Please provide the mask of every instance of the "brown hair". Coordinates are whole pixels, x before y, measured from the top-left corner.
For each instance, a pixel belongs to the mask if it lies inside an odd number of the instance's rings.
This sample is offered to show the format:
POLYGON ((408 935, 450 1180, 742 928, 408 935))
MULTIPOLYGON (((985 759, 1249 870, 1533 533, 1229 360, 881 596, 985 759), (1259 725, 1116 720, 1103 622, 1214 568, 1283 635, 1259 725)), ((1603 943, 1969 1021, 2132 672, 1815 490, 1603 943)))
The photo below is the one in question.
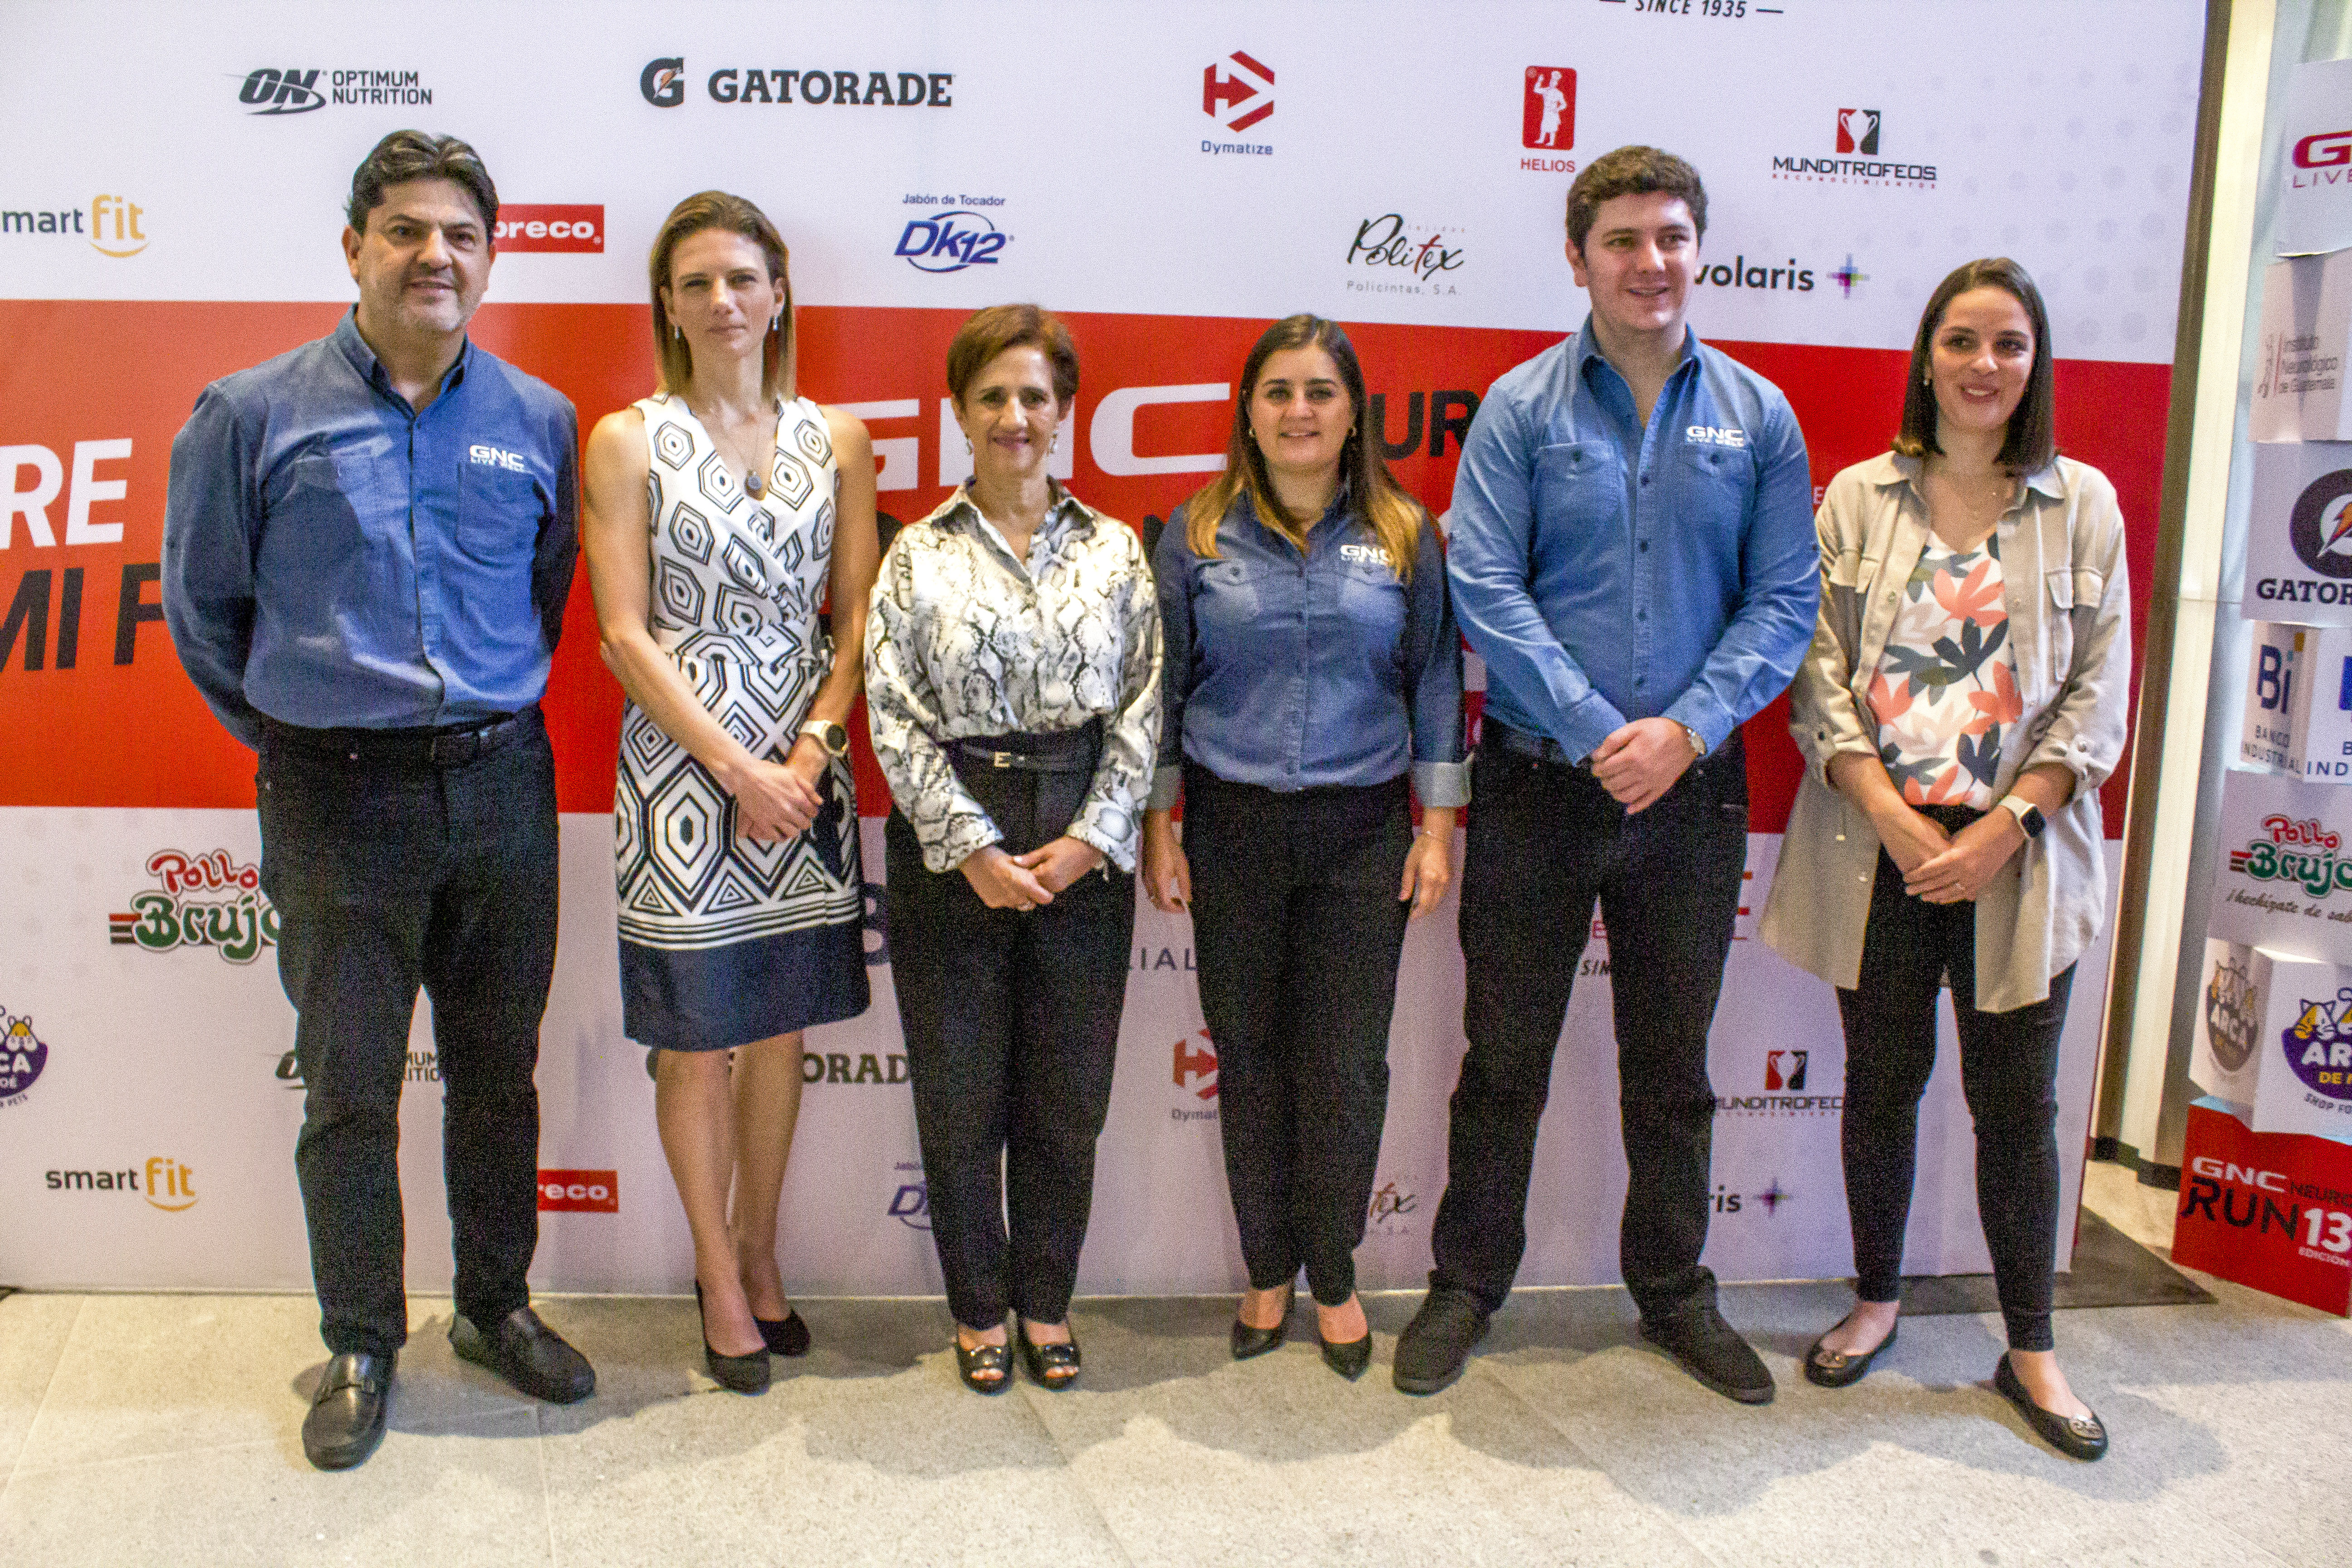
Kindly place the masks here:
POLYGON ((459 185, 471 198, 483 222, 485 242, 493 245, 499 203, 489 174, 475 149, 460 139, 403 129, 381 138, 354 172, 345 214, 352 229, 364 235, 370 213, 383 203, 387 187, 425 178, 446 180, 459 185))
POLYGON ((1568 191, 1566 205, 1567 231, 1571 247, 1580 258, 1601 204, 1621 195, 1664 192, 1682 199, 1689 210, 1697 237, 1703 239, 1706 222, 1706 195, 1697 170, 1682 158, 1656 148, 1639 144, 1619 147, 1596 158, 1579 174, 1568 191))
POLYGON ((738 234, 757 245, 766 258, 770 279, 782 289, 782 302, 776 324, 767 332, 763 348, 762 394, 772 399, 788 396, 794 391, 795 367, 794 318, 788 268, 788 249, 773 225, 751 201, 710 189, 689 196, 674 207, 656 236, 648 261, 652 298, 652 328, 656 339, 659 391, 679 393, 693 373, 690 347, 672 327, 663 293, 670 286, 672 260, 677 247, 694 234, 714 229, 738 234))
POLYGON ((950 393, 960 409, 971 382, 985 365, 1011 349, 1026 346, 1037 348, 1048 361, 1055 401, 1066 408, 1074 401, 1079 382, 1079 361, 1071 334, 1058 318, 1034 304, 1021 303, 985 308, 968 318, 952 341, 947 355, 946 376, 950 393))
POLYGON ((1351 402, 1352 424, 1339 459, 1341 492, 1349 497, 1351 512, 1379 539, 1400 578, 1409 581, 1414 565, 1423 510, 1395 481, 1373 441, 1370 407, 1360 362, 1349 340, 1337 323, 1305 312, 1275 322, 1258 339, 1244 363, 1223 470, 1186 501, 1186 542, 1198 557, 1216 558, 1218 528, 1238 494, 1246 492, 1260 520, 1304 552, 1314 518, 1295 518, 1284 508, 1266 474, 1263 452, 1251 432, 1249 406, 1267 360, 1276 352, 1310 347, 1321 348, 1330 358, 1351 402))
POLYGON ((2008 258, 1983 258, 1966 263, 1948 275, 1935 289, 1920 320, 1914 344, 1900 424, 1891 447, 1898 455, 1919 459, 1942 453, 1937 439, 1937 406, 1931 383, 1933 342, 1949 303, 1960 294, 1979 287, 1997 287, 2015 298, 2026 312, 2034 338, 2034 360, 2020 401, 2011 416, 1997 462, 2015 476, 2028 476, 2048 465, 2055 456, 2053 363, 2046 310, 2037 286, 2021 264, 2008 258))

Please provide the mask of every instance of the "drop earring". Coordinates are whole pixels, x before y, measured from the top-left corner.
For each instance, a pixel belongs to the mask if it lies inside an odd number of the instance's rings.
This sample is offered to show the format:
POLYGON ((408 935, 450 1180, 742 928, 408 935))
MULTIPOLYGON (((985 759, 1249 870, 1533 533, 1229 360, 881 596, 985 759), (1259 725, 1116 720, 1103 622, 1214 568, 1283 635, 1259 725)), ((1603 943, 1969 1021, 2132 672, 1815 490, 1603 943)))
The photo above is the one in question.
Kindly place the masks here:
POLYGON ((1049 442, 1049 454, 1058 450, 1059 435, 1058 429, 1049 442))

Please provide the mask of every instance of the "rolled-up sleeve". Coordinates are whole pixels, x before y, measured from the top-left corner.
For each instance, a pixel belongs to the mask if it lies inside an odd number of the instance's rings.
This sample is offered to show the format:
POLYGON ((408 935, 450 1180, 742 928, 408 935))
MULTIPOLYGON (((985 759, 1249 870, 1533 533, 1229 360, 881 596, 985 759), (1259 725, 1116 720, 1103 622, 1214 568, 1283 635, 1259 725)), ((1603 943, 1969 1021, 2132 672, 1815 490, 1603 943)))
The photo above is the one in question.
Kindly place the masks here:
POLYGON ((1463 667, 1460 632, 1453 612, 1441 540, 1433 522, 1423 516, 1408 594, 1406 626, 1401 653, 1409 699, 1412 785, 1423 806, 1447 808, 1469 804, 1469 784, 1463 734, 1463 667))
POLYGON ((2072 549, 2072 570, 2066 575, 2071 592, 2072 652, 2068 675, 2019 771, 2052 763, 2065 767, 2074 775, 2077 797, 2100 787, 2120 763, 2127 729, 2130 660, 2129 597, 2123 521, 2111 481, 2096 470, 2078 466, 2068 530, 2072 549))
POLYGON ((1189 545, 1185 509, 1179 507, 1163 528, 1151 557, 1161 634, 1160 730, 1148 810, 1172 810, 1181 795, 1183 717, 1191 683, 1194 626, 1192 596, 1192 567, 1194 558, 1189 545))
POLYGON ((1840 753, 1880 754, 1874 727, 1852 694, 1853 648, 1858 640, 1862 597, 1870 585, 1861 580, 1862 549, 1868 521, 1864 510, 1871 492, 1841 475, 1831 486, 1815 521, 1821 595, 1813 636, 1790 688, 1790 732, 1810 770, 1829 784, 1829 764, 1840 753))
POLYGON ((1122 591, 1111 608, 1120 622, 1122 658, 1118 709, 1105 718, 1103 752, 1087 794, 1066 832, 1097 849, 1124 872, 1136 869, 1142 813, 1151 794, 1162 739, 1161 718, 1163 660, 1161 619, 1152 575, 1134 531, 1108 519, 1098 519, 1096 527, 1118 530, 1129 556, 1122 591))
POLYGON ((990 815, 961 784, 938 739, 939 704, 922 657, 911 559, 904 546, 909 531, 902 531, 884 563, 870 596, 864 655, 867 713, 874 751, 893 795, 916 834, 927 869, 937 874, 952 870, 976 850, 1002 841, 1003 835, 990 815))
POLYGON ((262 716, 245 696, 244 682, 256 615, 255 556, 262 525, 259 480, 254 470, 258 437, 225 393, 208 386, 173 443, 169 465, 160 588, 166 626, 184 668, 223 725, 243 743, 257 751, 262 740, 262 716))

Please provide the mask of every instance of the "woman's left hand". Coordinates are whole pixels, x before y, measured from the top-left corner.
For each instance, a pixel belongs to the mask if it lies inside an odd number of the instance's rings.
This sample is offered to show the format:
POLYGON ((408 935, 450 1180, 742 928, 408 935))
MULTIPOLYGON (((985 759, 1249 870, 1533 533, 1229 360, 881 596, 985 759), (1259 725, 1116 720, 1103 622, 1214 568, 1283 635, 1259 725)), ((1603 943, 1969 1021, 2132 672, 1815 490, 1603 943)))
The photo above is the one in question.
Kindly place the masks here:
POLYGON ((1430 825, 1428 819, 1436 813, 1424 810, 1424 827, 1418 832, 1405 859, 1399 899, 1412 901, 1411 918, 1420 918, 1441 902, 1453 879, 1451 812, 1444 813, 1447 819, 1444 832, 1430 825))
POLYGON ((821 802, 824 797, 823 782, 831 760, 823 744, 811 735, 798 736, 782 764, 794 773, 821 802))
POLYGON ((1916 867, 1906 877, 1906 891, 1933 904, 1974 900, 2026 841, 2022 828, 2010 811, 1997 807, 1953 836, 1948 847, 1916 867))
POLYGON ((1012 858, 1014 863, 1029 870, 1049 892, 1056 894, 1105 863, 1102 850, 1066 834, 1033 850, 1012 858))

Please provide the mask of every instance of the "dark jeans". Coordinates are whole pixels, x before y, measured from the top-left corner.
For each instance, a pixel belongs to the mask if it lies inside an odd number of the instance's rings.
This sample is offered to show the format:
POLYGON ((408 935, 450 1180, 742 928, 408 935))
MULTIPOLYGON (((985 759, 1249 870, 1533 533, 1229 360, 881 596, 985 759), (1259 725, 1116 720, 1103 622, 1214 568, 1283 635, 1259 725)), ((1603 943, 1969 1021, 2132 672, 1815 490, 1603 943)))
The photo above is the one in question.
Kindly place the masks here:
MULTIPOLYGON (((1008 1306, 1034 1322, 1059 1322, 1066 1316, 1090 1210, 1096 1149, 1109 1100, 1134 921, 1134 878, 1106 864, 1031 912, 986 908, 960 870, 928 872, 911 826, 894 809, 886 826, 887 919, 893 977, 907 1048, 931 1226, 952 1314, 960 1324, 981 1330, 1001 1323, 1008 1306)), ((1061 835, 1074 817, 1088 784, 1088 774, 960 769, 1004 836, 1006 853, 1023 853, 1061 835)))
POLYGON ((1397 895, 1412 838, 1407 780, 1402 776, 1381 785, 1282 793, 1223 781, 1197 765, 1186 767, 1185 846, 1191 869, 1200 996, 1217 1057, 1221 1130, 1231 1196, 1252 1287, 1269 1290, 1295 1279, 1303 1263, 1315 1299, 1329 1307, 1343 1304, 1355 1290, 1353 1251, 1364 1231, 1388 1099, 1387 1050, 1399 962, 1410 909, 1397 895))
POLYGON ((2046 1000, 2007 1012, 1985 1013, 1975 1006, 1975 905, 1929 903, 1905 894, 1903 874, 1882 850, 1869 917, 1857 990, 1838 989, 1847 1056, 1842 1147, 1860 1299, 1875 1302, 1896 1301, 1904 1238, 1915 1181, 1917 1106, 1937 1058, 1937 994, 1948 973, 1959 1044, 1964 1095, 1974 1122, 1979 1205, 2010 1344, 2023 1351, 2049 1351, 2059 1186, 2055 1083, 2058 1049, 2074 969, 2053 976, 2046 1000))
POLYGON ((492 1323, 530 1300, 526 1277, 537 1242, 538 1100, 532 1076, 555 951, 558 862, 552 758, 535 710, 520 739, 467 765, 402 764, 300 744, 275 727, 265 739, 257 782, 264 889, 281 915, 280 980, 299 1016, 295 1044, 308 1094, 296 1153, 326 1345, 332 1352, 393 1352, 406 1341, 403 1220, 397 1167, 398 1118, 418 985, 430 996, 444 1100, 444 1173, 454 1240, 456 1309, 478 1323, 492 1323))
POLYGON ((1664 1321, 1712 1304, 1715 1277, 1698 1263, 1708 1227, 1713 1091, 1707 1074, 1707 1041, 1744 875, 1748 799, 1744 751, 1738 735, 1692 766, 1661 799, 1632 817, 1583 770, 1509 752, 1489 739, 1475 757, 1459 926, 1466 972, 1465 1029, 1469 1044, 1451 1105, 1448 1184, 1434 1223, 1433 1283, 1470 1291, 1493 1310, 1503 1302, 1526 1247, 1525 1215, 1534 1147, 1566 1011, 1597 899, 1608 932, 1624 1146, 1630 1180, 1621 1226, 1621 1270, 1645 1320, 1664 1321))

